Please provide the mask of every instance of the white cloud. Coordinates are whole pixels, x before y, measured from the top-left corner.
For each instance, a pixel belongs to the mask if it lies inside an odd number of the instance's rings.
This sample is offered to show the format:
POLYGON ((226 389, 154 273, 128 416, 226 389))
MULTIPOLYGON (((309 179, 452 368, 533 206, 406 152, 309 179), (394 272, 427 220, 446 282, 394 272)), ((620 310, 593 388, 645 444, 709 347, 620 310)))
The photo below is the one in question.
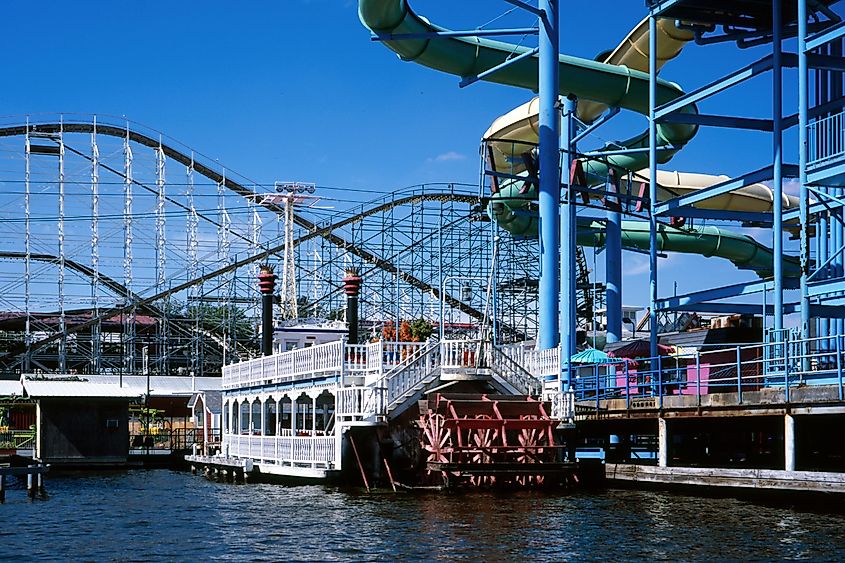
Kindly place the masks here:
POLYGON ((440 154, 433 158, 428 159, 429 162, 444 162, 461 161, 467 159, 466 155, 459 153, 455 151, 449 151, 444 153, 440 154))
POLYGON ((624 256, 623 275, 630 276, 637 276, 649 272, 649 259, 643 256, 638 254, 629 253, 624 256))

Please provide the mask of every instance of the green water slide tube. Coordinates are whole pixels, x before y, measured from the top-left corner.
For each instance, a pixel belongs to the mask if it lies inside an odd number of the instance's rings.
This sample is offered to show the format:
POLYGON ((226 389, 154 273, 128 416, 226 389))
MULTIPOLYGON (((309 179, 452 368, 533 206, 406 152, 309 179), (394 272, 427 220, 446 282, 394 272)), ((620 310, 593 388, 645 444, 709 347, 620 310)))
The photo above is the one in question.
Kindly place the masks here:
MULTIPOLYGON (((623 67, 560 54, 560 93, 644 114, 648 112, 648 74, 623 67)), ((382 42, 402 59, 461 77, 474 76, 531 49, 507 43, 479 38, 441 38, 433 39, 386 40, 382 42)), ((714 227, 682 229, 661 225, 658 236, 659 250, 698 254, 726 258, 739 268, 755 270, 761 277, 771 276, 773 252, 750 237, 714 227)), ((413 12, 405 0, 359 0, 359 18, 366 27, 378 34, 415 34, 448 30, 430 23, 413 12)), ((536 234, 535 221, 525 207, 535 193, 515 194, 500 193, 494 200, 494 214, 505 229, 516 234, 536 234)), ((486 77, 485 81, 535 90, 537 85, 537 57, 526 57, 486 77)), ((666 162, 694 136, 697 130, 695 126, 682 124, 657 124, 658 144, 673 147, 658 152, 658 162, 666 162)), ((604 182, 609 165, 624 170, 639 170, 649 166, 646 152, 624 155, 609 155, 604 163, 592 161, 587 169, 591 176, 604 182)), ((649 249, 648 224, 634 221, 622 221, 623 247, 649 249)), ((585 246, 604 246, 603 223, 581 218, 579 222, 578 243, 585 246)), ((657 105, 663 105, 684 94, 678 85, 662 79, 657 80, 657 105)), ((648 136, 646 132, 625 141, 617 142, 618 146, 634 149, 648 147, 648 136)), ((801 274, 796 260, 787 258, 784 263, 784 274, 793 278, 801 274)), ((697 108, 691 104, 679 111, 686 113, 697 113, 697 108)))
MULTIPOLYGON (((647 115, 649 74, 624 67, 566 55, 559 55, 560 95, 573 94, 581 99, 585 99, 647 115)), ((440 71, 463 77, 474 76, 528 51, 532 48, 481 38, 440 38, 435 39, 408 39, 382 41, 386 46, 398 54, 402 60, 414 62, 440 71)), ((359 16, 362 23, 373 32, 379 34, 416 34, 449 30, 430 23, 413 12, 406 0, 359 0, 359 16)), ((538 78, 537 55, 516 62, 486 77, 485 81, 536 90, 538 78)), ((673 147, 659 152, 658 162, 666 162, 696 134, 696 126, 684 124, 657 124, 658 145, 673 147)), ((623 170, 639 170, 648 166, 648 153, 606 156, 608 164, 623 170)), ((684 94, 678 85, 662 79, 657 80, 657 105, 663 105, 684 94)), ((648 147, 648 131, 617 144, 622 147, 633 149, 648 147)), ((607 176, 607 164, 595 161, 588 168, 589 173, 603 182, 607 176)), ((681 109, 681 113, 697 113, 696 107, 691 104, 681 109)))
MULTIPOLYGON (((739 269, 753 270, 762 278, 770 277, 773 273, 773 255, 770 249, 749 236, 712 226, 701 227, 694 229, 681 229, 662 224, 658 224, 657 247, 659 252, 675 252, 697 254, 707 257, 720 257, 729 260, 739 269)), ((646 251, 650 248, 649 239, 649 226, 647 222, 633 221, 621 221, 622 247, 646 251)), ((604 223, 587 217, 578 217, 577 245, 603 248, 606 236, 604 223)), ((800 277, 800 264, 797 258, 784 255, 784 276, 794 278, 800 277)))

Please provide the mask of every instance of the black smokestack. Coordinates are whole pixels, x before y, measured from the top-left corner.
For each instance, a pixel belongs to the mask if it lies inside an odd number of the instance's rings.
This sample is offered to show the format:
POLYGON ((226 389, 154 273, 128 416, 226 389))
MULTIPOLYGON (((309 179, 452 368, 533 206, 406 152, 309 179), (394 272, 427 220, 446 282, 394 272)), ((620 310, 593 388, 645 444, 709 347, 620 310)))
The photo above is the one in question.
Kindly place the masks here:
POLYGON ((347 304, 346 317, 348 325, 348 343, 353 344, 358 343, 358 310, 359 294, 362 281, 357 268, 350 268, 346 270, 346 274, 343 280, 344 288, 347 298, 347 304))
POLYGON ((269 265, 262 265, 258 277, 258 284, 262 297, 262 352, 265 356, 273 354, 273 307, 275 284, 277 277, 273 271, 273 267, 269 265))

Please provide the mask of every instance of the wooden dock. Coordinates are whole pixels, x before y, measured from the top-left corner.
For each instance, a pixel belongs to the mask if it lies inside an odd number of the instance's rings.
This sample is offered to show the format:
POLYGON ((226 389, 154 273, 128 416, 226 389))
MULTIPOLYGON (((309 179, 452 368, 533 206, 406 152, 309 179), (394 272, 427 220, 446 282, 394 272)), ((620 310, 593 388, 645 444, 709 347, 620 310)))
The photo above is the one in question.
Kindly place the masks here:
POLYGON ((50 465, 38 464, 37 465, 19 466, 0 466, 0 503, 5 502, 6 480, 7 476, 21 476, 26 475, 27 479, 27 492, 30 497, 45 493, 43 475, 49 471, 50 465))
POLYGON ((235 458, 217 455, 213 456, 199 455, 189 455, 184 458, 190 464, 192 474, 197 474, 200 468, 207 478, 215 481, 228 482, 247 481, 254 468, 253 460, 249 459, 235 458))
POLYGON ((609 464, 605 465, 605 475, 608 481, 613 481, 670 486, 713 487, 841 494, 845 493, 845 473, 754 469, 707 468, 693 467, 663 467, 628 464, 609 464))

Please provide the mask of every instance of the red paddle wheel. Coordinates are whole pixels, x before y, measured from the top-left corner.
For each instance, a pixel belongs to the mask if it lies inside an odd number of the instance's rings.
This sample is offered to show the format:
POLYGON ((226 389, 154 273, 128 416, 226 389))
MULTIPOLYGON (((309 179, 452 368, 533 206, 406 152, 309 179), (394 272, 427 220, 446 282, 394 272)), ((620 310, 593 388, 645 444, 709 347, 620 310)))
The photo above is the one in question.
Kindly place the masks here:
POLYGON ((420 401, 420 420, 422 448, 426 453, 426 470, 429 475, 440 474, 445 484, 460 484, 469 486, 488 487, 504 485, 535 486, 564 481, 568 464, 559 460, 562 448, 554 443, 554 429, 559 422, 548 415, 548 404, 523 396, 447 394, 435 394, 426 401, 420 401), (557 475, 558 479, 546 479, 551 475, 557 475))

